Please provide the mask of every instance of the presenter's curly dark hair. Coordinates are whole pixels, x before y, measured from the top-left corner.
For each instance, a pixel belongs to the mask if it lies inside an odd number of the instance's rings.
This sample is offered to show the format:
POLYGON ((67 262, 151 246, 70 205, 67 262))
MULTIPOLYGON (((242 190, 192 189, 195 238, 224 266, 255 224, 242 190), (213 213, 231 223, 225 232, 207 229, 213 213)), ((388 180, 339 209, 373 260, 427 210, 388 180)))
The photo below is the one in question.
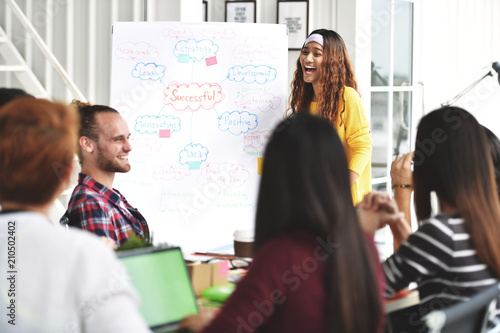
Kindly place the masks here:
POLYGON ((257 207, 255 234, 255 251, 259 250, 267 241, 275 237, 280 233, 295 230, 303 230, 322 238, 325 242, 337 244, 334 251, 325 261, 327 299, 328 305, 325 309, 325 318, 329 319, 327 332, 374 332, 380 321, 381 315, 381 308, 373 262, 374 258, 358 222, 351 196, 347 163, 342 143, 333 127, 324 119, 304 113, 298 113, 280 123, 273 133, 267 145, 265 153, 257 207), (363 318, 358 317, 362 313, 363 318))
MULTIPOLYGON (((322 116, 327 119, 332 125, 335 120, 339 118, 344 110, 338 110, 339 101, 343 98, 344 90, 344 86, 350 87, 357 90, 357 84, 345 43, 340 35, 335 31, 324 29, 318 29, 309 34, 318 34, 322 36, 324 41, 323 50, 323 62, 320 70, 321 76, 320 80, 321 88, 320 96, 315 96, 318 103, 317 110, 320 110, 322 116)), ((296 64, 296 68, 292 82, 292 89, 290 97, 290 109, 293 114, 301 112, 308 112, 310 104, 314 95, 312 84, 304 81, 304 76, 299 56, 296 64)))

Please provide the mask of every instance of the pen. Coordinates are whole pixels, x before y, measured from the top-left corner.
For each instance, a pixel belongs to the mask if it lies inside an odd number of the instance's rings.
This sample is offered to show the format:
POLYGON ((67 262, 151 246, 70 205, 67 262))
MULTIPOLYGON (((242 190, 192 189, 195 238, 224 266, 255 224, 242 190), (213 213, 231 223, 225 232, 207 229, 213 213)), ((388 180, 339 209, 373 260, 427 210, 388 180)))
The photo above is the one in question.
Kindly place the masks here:
POLYGON ((221 258, 228 259, 234 259, 237 257, 234 255, 228 254, 224 254, 208 252, 194 252, 193 255, 208 256, 221 258))

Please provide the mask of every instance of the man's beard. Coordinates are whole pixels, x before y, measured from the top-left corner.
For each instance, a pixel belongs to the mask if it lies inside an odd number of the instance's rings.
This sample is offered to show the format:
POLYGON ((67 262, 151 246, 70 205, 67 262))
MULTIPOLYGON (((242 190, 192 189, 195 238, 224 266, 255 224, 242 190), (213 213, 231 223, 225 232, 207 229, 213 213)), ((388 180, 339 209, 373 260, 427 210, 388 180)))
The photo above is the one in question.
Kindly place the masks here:
POLYGON ((103 149, 102 151, 98 146, 97 164, 100 169, 107 172, 115 172, 124 173, 129 172, 131 168, 130 164, 122 165, 121 165, 116 162, 115 161, 115 157, 110 158, 110 157, 103 153, 103 149))

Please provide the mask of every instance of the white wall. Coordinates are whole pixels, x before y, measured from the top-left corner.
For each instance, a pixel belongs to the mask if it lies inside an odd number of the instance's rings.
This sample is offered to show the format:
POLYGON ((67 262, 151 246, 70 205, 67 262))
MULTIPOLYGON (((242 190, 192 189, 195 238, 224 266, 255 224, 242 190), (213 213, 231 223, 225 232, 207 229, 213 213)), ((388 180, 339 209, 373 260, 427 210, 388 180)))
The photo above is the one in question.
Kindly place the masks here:
MULTIPOLYGON (((107 104, 109 100, 111 33, 112 23, 118 21, 136 21, 144 19, 143 0, 15 0, 39 34, 82 92, 91 102, 107 104)), ((19 22, 18 18, 13 15, 5 0, 0 0, 0 22, 35 74, 46 88, 50 96, 54 99, 70 102, 75 97, 67 91, 62 81, 53 70, 36 44, 19 22)))
MULTIPOLYGON (((425 108, 428 113, 456 95, 473 82, 481 77, 490 70, 492 62, 500 60, 500 1, 496 0, 461 1, 453 0, 424 0, 422 4, 421 31, 420 78, 425 87, 425 108)), ((500 136, 500 86, 497 79, 497 74, 493 71, 494 77, 485 79, 473 90, 454 105, 463 107, 472 113, 480 122, 500 136)))

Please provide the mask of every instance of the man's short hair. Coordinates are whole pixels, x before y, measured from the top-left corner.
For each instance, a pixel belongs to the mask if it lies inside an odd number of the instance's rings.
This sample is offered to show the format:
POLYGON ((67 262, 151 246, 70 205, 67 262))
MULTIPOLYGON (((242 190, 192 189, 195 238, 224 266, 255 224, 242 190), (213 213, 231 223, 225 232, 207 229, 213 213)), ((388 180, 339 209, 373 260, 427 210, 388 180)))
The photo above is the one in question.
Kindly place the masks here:
MULTIPOLYGON (((75 107, 80 115, 80 126, 79 137, 85 136, 97 142, 99 136, 98 129, 96 125, 96 115, 102 113, 115 113, 120 114, 117 110, 105 105, 93 105, 89 103, 83 102, 77 100, 73 100, 71 105, 75 107)), ((81 147, 78 144, 78 155, 80 163, 81 164, 83 160, 81 147)))
POLYGON ((0 201, 8 201, 17 203, 38 205, 47 203, 54 197, 64 176, 71 168, 76 150, 79 117, 75 110, 62 104, 34 98, 19 98, 10 102, 0 109, 0 201))

